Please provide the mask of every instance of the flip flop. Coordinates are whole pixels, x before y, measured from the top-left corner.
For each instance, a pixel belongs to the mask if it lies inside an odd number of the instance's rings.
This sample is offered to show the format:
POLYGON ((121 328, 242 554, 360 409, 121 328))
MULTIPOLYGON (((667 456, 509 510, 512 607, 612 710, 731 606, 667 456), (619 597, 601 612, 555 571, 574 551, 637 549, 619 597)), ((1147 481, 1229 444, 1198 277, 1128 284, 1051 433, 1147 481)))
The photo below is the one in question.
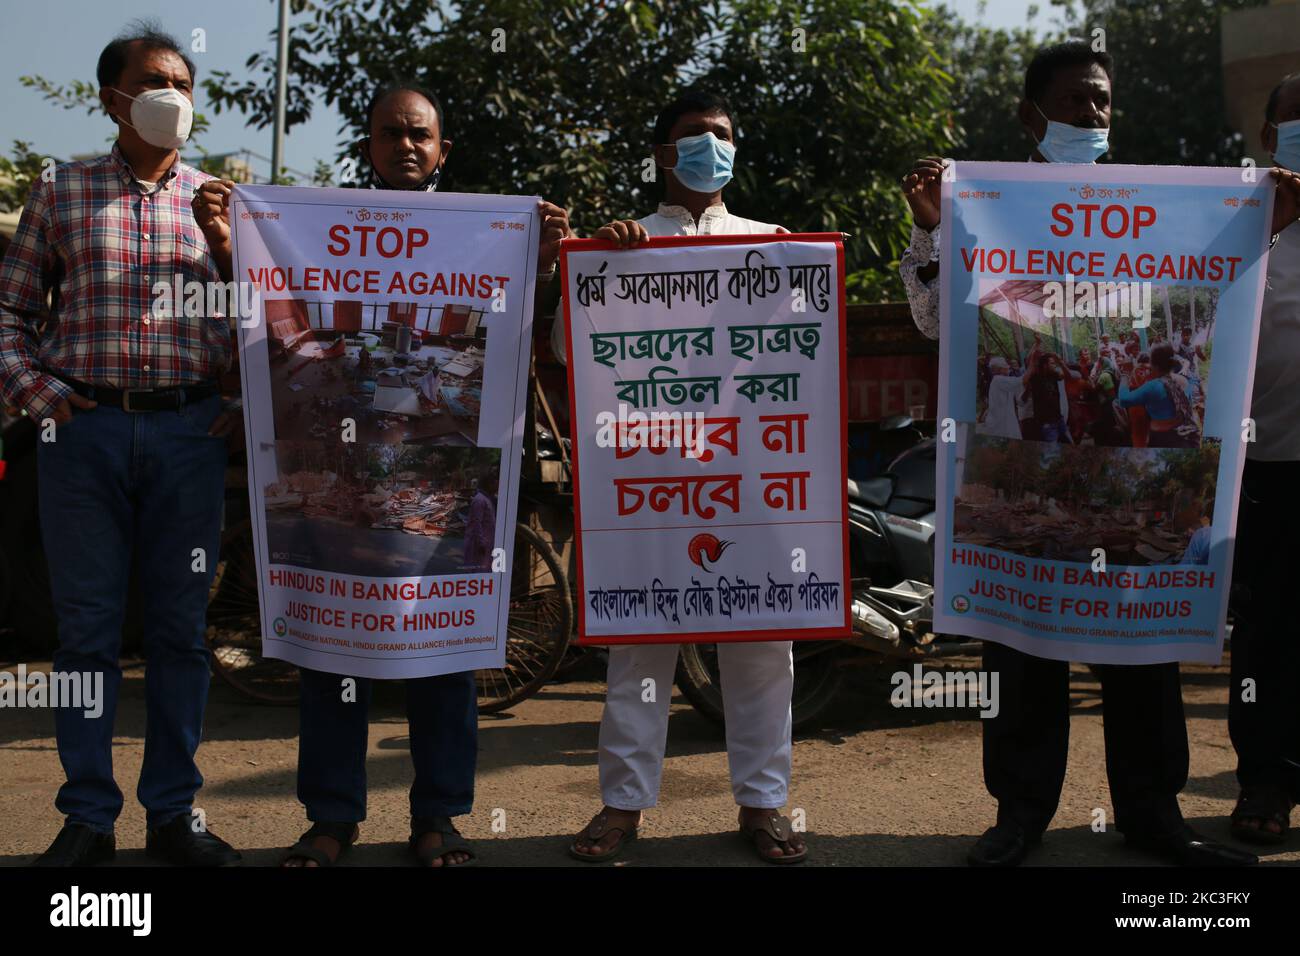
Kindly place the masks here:
POLYGON ((448 816, 437 816, 424 820, 414 821, 408 847, 422 866, 431 868, 434 859, 443 859, 442 868, 456 868, 473 864, 477 859, 477 855, 472 846, 455 828, 448 816), (439 833, 442 837, 441 845, 420 850, 419 845, 420 838, 429 833, 439 833), (444 858, 455 851, 469 855, 469 859, 459 863, 450 863, 444 858))
POLYGON ((740 834, 754 846, 756 854, 762 861, 774 864, 792 864, 802 862, 807 856, 807 846, 798 854, 777 857, 767 856, 758 846, 758 833, 766 833, 776 844, 784 849, 789 842, 792 834, 792 822, 784 814, 765 817, 760 825, 752 826, 740 825, 740 834))
POLYGON ((1288 833, 1292 803, 1288 796, 1279 786, 1262 786, 1243 789, 1230 816, 1232 836, 1244 842, 1265 845, 1276 845, 1285 842, 1288 833), (1243 825, 1246 819, 1255 819, 1262 823, 1271 822, 1278 825, 1280 832, 1274 832, 1261 826, 1251 827, 1243 825))
POLYGON ((281 863, 283 868, 290 859, 309 860, 316 863, 318 867, 327 867, 335 865, 344 854, 359 838, 359 829, 355 823, 315 822, 286 853, 281 863), (311 839, 322 836, 335 840, 341 847, 333 859, 324 850, 312 845, 311 839))
POLYGON ((619 836, 616 842, 603 853, 598 855, 578 850, 575 839, 568 849, 569 855, 575 859, 589 863, 602 863, 614 858, 621 853, 625 845, 636 839, 639 827, 634 826, 629 829, 608 826, 608 815, 601 811, 579 835, 594 843, 598 842, 606 833, 617 832, 619 836))

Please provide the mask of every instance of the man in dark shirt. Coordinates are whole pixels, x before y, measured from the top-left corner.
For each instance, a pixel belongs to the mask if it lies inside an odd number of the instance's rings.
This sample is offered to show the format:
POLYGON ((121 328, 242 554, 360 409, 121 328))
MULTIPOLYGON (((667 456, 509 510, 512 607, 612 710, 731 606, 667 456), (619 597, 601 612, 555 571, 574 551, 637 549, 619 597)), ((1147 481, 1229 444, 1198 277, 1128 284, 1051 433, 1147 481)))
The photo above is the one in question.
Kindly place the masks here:
POLYGON ((1035 366, 1026 382, 1025 395, 1033 401, 1033 424, 1038 440, 1050 443, 1072 443, 1066 423, 1061 397, 1061 384, 1066 375, 1058 355, 1047 353, 1038 353, 1035 366))
MULTIPOLYGON (((1177 798, 1187 779, 1189 756, 1178 663, 1143 665, 1099 665, 1094 668, 1101 680, 1105 714, 1105 760, 1117 826, 1129 843, 1169 861, 1185 865, 1240 865, 1258 862, 1254 855, 1207 841, 1185 824, 1177 798)), ((1015 866, 1039 843, 1058 807, 1069 752, 1069 665, 1064 661, 1040 658, 988 640, 984 644, 984 669, 1000 674, 1002 703, 997 716, 983 722, 985 783, 998 804, 997 821, 972 847, 967 861, 976 866, 1015 866)), ((1058 129, 1107 130, 1111 116, 1112 59, 1084 41, 1071 41, 1039 50, 1027 70, 1019 117, 1036 144, 1033 161, 1051 160, 1043 151, 1050 122, 1058 129)), ((901 184, 914 218, 912 242, 900 265, 916 325, 930 337, 939 337, 938 261, 933 249, 940 222, 939 198, 943 162, 933 157, 919 160, 901 184)), ((1279 182, 1277 207, 1294 218, 1297 182, 1273 172, 1279 182)), ((1098 359, 1105 359, 1114 349, 1103 334, 1098 359)))

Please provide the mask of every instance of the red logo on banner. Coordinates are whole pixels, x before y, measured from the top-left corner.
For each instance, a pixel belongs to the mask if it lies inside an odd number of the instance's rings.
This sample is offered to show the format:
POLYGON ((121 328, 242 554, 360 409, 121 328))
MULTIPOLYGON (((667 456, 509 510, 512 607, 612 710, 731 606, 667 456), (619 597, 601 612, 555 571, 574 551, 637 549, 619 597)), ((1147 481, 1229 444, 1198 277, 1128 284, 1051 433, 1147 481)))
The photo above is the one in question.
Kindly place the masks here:
POLYGON ((723 552, 733 542, 727 541, 721 541, 714 535, 707 533, 703 533, 692 537, 687 547, 689 560, 706 571, 713 572, 704 562, 705 558, 715 563, 719 560, 723 552))

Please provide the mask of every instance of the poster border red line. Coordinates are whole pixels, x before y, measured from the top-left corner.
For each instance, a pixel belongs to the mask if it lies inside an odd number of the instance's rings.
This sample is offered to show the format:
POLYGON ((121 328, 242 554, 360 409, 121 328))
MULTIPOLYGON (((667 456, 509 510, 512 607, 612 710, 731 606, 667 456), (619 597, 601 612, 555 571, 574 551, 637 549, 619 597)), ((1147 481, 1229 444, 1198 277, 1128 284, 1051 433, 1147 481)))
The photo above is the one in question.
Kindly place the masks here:
POLYGON ((775 242, 834 243, 839 279, 837 292, 839 319, 840 470, 841 474, 844 627, 798 628, 696 632, 653 632, 640 634, 587 636, 586 631, 586 606, 582 547, 580 471, 573 360, 573 328, 569 290, 569 252, 624 251, 616 241, 600 239, 566 239, 561 242, 560 257, 561 299, 565 324, 566 376, 568 389, 574 509, 574 532, 577 608, 576 642, 580 647, 633 644, 710 643, 746 643, 788 640, 845 640, 852 635, 851 617, 852 591, 848 526, 847 471, 848 452, 847 445, 847 334, 843 234, 838 232, 776 233, 652 237, 634 247, 638 249, 672 248, 683 246, 746 245, 775 242))

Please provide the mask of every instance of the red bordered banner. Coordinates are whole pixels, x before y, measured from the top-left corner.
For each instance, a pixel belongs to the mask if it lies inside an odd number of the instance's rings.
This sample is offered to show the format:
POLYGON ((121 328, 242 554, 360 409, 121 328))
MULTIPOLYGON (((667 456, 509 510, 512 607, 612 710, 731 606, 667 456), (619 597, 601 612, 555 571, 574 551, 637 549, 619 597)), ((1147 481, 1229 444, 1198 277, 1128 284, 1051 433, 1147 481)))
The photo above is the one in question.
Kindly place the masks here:
POLYGON ((626 250, 605 240, 565 240, 561 254, 575 500, 579 644, 615 644, 840 639, 850 635, 851 587, 846 493, 848 388, 843 245, 839 232, 655 238, 626 250), (682 410, 684 422, 640 425, 632 417, 682 410), (695 435, 691 449, 647 446, 655 434, 666 441, 695 435), (605 588, 600 576, 639 577, 640 586, 605 588), (598 439, 611 417, 616 448, 598 439), (821 258, 795 254, 808 244, 824 246, 821 258), (690 416, 694 414, 715 443, 702 440, 690 416), (734 246, 751 247, 742 255, 718 255, 734 246))

